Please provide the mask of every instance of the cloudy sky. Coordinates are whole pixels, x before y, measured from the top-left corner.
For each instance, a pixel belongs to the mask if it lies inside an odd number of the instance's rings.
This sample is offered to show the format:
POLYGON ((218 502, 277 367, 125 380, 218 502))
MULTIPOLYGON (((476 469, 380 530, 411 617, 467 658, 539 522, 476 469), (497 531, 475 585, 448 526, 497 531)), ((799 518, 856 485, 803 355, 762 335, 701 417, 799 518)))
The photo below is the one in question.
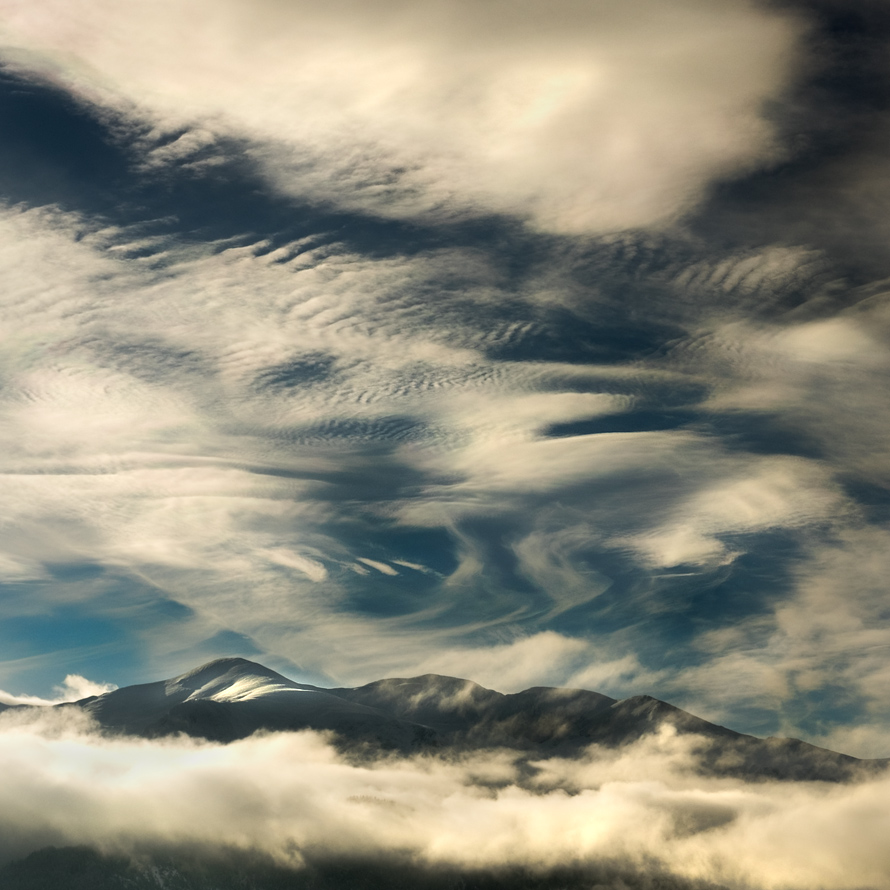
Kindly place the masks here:
POLYGON ((105 682, 120 685, 171 676, 219 655, 245 655, 303 681, 333 686, 431 672, 467 677, 505 692, 543 684, 587 687, 618 698, 646 692, 744 732, 795 735, 861 756, 887 756, 890 725, 890 453, 890 153, 890 6, 883 0, 423 0, 41 0, 0 0, 0 486, 0 686, 9 696, 72 697, 105 682))

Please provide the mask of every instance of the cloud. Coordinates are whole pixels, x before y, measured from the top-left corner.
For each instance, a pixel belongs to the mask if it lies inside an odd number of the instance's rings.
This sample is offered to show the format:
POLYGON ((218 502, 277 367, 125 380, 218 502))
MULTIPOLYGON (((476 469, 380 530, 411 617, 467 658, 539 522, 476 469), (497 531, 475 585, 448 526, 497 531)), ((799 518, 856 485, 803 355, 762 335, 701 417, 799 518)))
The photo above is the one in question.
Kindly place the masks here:
MULTIPOLYGON (((300 654, 304 667, 327 674, 336 660, 339 679, 371 680, 376 672, 413 672, 434 646, 446 658, 470 629, 506 624, 526 607, 492 590, 455 618, 439 618, 477 585, 469 568, 478 537, 455 529, 470 516, 511 512, 515 501, 571 493, 581 478, 589 485, 652 465, 655 454, 669 474, 696 440, 682 434, 547 438, 547 427, 624 409, 633 401, 623 393, 589 392, 596 370, 555 363, 495 361, 486 355, 474 312, 496 311, 506 296, 477 252, 439 250, 408 258, 371 259, 337 247, 287 263, 242 247, 196 247, 160 269, 125 262, 108 245, 129 243, 130 234, 98 230, 78 215, 45 211, 8 211, 4 218, 10 276, 4 313, 40 345, 30 352, 9 354, 4 399, 9 579, 50 577, 52 563, 101 565, 188 607, 196 620, 178 647, 209 624, 246 634, 268 651, 300 654), (463 546, 463 568, 450 576, 403 573, 397 566, 427 563, 387 541, 366 517, 358 535, 345 540, 335 524, 356 521, 356 499, 388 513, 400 527, 448 528, 446 544, 463 546), (372 584, 421 586, 397 615, 355 614, 353 604, 366 586, 381 605, 406 588, 371 588, 372 584), (429 281, 459 270, 460 289, 429 303, 429 281), (375 569, 358 584, 348 565, 375 569), (41 303, 30 309, 30 293, 40 294, 41 303), (367 535, 378 536, 371 558, 367 535)), ((520 536, 515 543, 523 574, 554 594, 550 612, 589 601, 592 575, 574 564, 586 531, 563 533, 562 577, 575 583, 554 588, 553 534, 520 536)), ((71 601, 70 587, 46 588, 46 605, 71 601)), ((109 607, 87 587, 75 595, 101 614, 109 607)), ((145 643, 169 654, 169 631, 145 643)), ((493 323, 519 331, 512 309, 493 323)), ((116 608, 126 609, 126 592, 117 595, 116 608)), ((628 374, 612 373, 620 389, 628 374)))
POLYGON ((373 13, 349 0, 318 7, 304 2, 190 3, 51 3, 32 10, 6 3, 3 41, 88 98, 140 112, 155 125, 159 144, 147 153, 151 164, 202 150, 215 133, 247 138, 268 179, 285 192, 386 215, 445 219, 477 212, 515 214, 542 228, 566 232, 609 231, 668 222, 697 204, 712 181, 774 162, 783 152, 761 108, 785 90, 795 73, 802 22, 756 4, 686 0, 666 10, 647 0, 595 6, 576 0, 562 0, 547 9, 531 3, 428 2, 420 8, 397 1, 376 4, 373 13))
POLYGON ((693 741, 665 731, 619 751, 591 749, 579 760, 538 762, 530 777, 507 753, 494 752, 453 760, 429 758, 382 760, 361 765, 344 763, 320 735, 303 732, 260 736, 223 746, 183 738, 157 742, 96 736, 74 714, 29 712, 0 716, 0 753, 11 769, 0 793, 2 856, 7 860, 49 844, 89 844, 107 852, 133 852, 152 847, 258 850, 291 867, 333 858, 366 856, 395 865, 407 855, 417 864, 446 868, 525 867, 535 871, 602 863, 638 874, 665 872, 681 879, 713 881, 727 887, 842 888, 884 885, 890 865, 881 842, 890 823, 886 776, 846 786, 817 783, 755 783, 703 779, 690 770, 693 741))
MULTIPOLYGON (((301 669, 345 684, 430 670, 467 675, 502 690, 543 683, 591 686, 613 694, 672 689, 711 716, 715 695, 700 679, 745 668, 759 694, 783 686, 781 648, 764 669, 757 657, 722 673, 720 657, 699 646, 716 673, 669 669, 679 682, 671 686, 653 646, 628 662, 629 628, 665 608, 647 573, 670 562, 698 560, 702 572, 727 563, 745 548, 742 537, 784 528, 806 538, 845 516, 848 505, 826 466, 810 460, 732 452, 698 428, 554 436, 552 428, 628 415, 737 359, 716 381, 715 408, 750 379, 804 381, 788 398, 809 399, 808 376, 827 362, 838 377, 860 367, 855 348, 825 353, 834 335, 809 336, 813 324, 757 329, 715 325, 718 335, 635 367, 539 360, 535 345, 514 361, 491 356, 489 346, 540 334, 569 340, 594 306, 558 324, 538 307, 575 297, 571 281, 551 274, 546 297, 532 278, 519 288, 502 283, 491 255, 462 247, 372 258, 345 245, 267 253, 252 247, 206 244, 175 251, 161 267, 126 260, 128 245, 142 245, 142 232, 105 230, 76 213, 9 210, 3 215, 5 263, 9 276, 2 311, 15 337, 3 368, 6 581, 51 578, 54 563, 89 563, 128 579, 110 599, 89 584, 41 587, 42 609, 78 602, 98 619, 141 609, 132 583, 188 608, 192 619, 139 632, 155 677, 192 664, 188 649, 226 628, 249 638, 256 649, 298 661, 301 669), (402 572, 398 561, 425 565, 441 549, 455 562, 437 575, 402 572), (398 536, 419 529, 440 532, 432 550, 402 550, 398 536), (575 615, 579 629, 556 624, 563 615, 575 615), (361 577, 347 567, 371 566, 361 577)), ((766 700, 785 708, 788 698, 768 693, 766 700)))
POLYGON ((419 662, 414 674, 432 673, 471 678, 482 685, 505 692, 515 692, 546 682, 548 673, 551 677, 564 677, 568 666, 590 652, 590 646, 586 641, 566 637, 551 631, 537 634, 508 643, 475 648, 457 648, 437 653, 419 662))
POLYGON ((320 582, 325 580, 329 576, 323 563, 295 553, 279 548, 279 549, 263 551, 265 555, 274 563, 296 569, 306 575, 313 581, 320 582))
POLYGON ((830 318, 803 319, 787 318, 776 324, 758 324, 749 319, 711 322, 677 349, 677 362, 711 375, 715 387, 706 405, 707 409, 752 420, 774 418, 784 436, 774 438, 779 448, 783 437, 791 447, 805 439, 807 456, 815 456, 879 484, 886 484, 889 473, 878 444, 888 419, 886 407, 877 396, 886 383, 890 361, 887 348, 886 298, 880 285, 866 289, 844 288, 844 300, 854 305, 832 313, 830 318))
POLYGON ((397 576, 399 572, 387 564, 376 560, 372 560, 364 557, 358 557, 358 561, 372 568, 385 575, 393 576, 397 576))
POLYGON ((830 254, 809 243, 725 243, 664 228, 720 182, 782 158, 779 98, 797 75, 802 20, 747 3, 591 4, 559 1, 558 9, 499 3, 335 5, 102 2, 9 7, 5 33, 27 90, 71 89, 104 142, 114 145, 128 174, 108 191, 102 218, 50 208, 2 210, 0 323, 9 335, 0 365, 4 508, 0 573, 9 590, 4 615, 64 614, 72 607, 132 632, 154 677, 191 665, 194 649, 242 643, 343 683, 432 669, 472 676, 501 689, 542 682, 678 696, 710 715, 733 707, 783 710, 773 720, 820 738, 857 708, 875 726, 881 673, 867 624, 884 625, 871 591, 875 570, 851 538, 879 514, 885 468, 887 299, 881 284, 853 288, 830 254), (813 654, 827 631, 806 618, 805 580, 816 570, 855 583, 817 600, 849 633, 860 655, 832 661, 847 690, 839 694, 813 654), (179 618, 133 623, 149 598, 179 618), (819 693, 832 711, 810 721, 819 693), (70 581, 77 568, 107 579, 70 581))
POLYGON ((13 695, 0 689, 0 703, 11 705, 40 706, 49 706, 66 702, 71 702, 92 696, 100 695, 118 688, 115 684, 95 682, 77 674, 68 674, 61 685, 55 687, 56 696, 51 699, 43 699, 36 696, 20 695, 13 695))
MULTIPOLYGON (((460 265, 465 255, 439 251, 419 257, 371 260, 337 248, 320 257, 301 256, 295 268, 243 248, 197 248, 160 270, 123 261, 107 244, 129 243, 71 213, 9 210, 3 218, 10 276, 3 313, 36 343, 34 349, 7 353, 7 387, 0 402, 5 421, 6 580, 51 578, 54 564, 89 563, 189 607, 194 620, 177 646, 211 626, 236 629, 270 650, 302 651, 301 662, 325 673, 322 662, 337 653, 339 676, 373 680, 370 669, 411 671, 434 645, 450 650, 469 615, 445 634, 434 618, 444 607, 411 600, 403 619, 345 614, 357 593, 346 566, 369 566, 382 583, 441 586, 446 579, 434 572, 411 577, 397 567, 422 564, 383 539, 371 558, 362 535, 344 541, 331 527, 352 514, 356 496, 405 516, 438 510, 442 489, 492 504, 500 494, 521 486, 545 492, 569 484, 614 448, 578 459, 589 444, 540 438, 546 425, 600 414, 628 401, 620 395, 571 391, 571 381, 586 381, 590 372, 552 364, 496 363, 482 352, 474 318, 426 301, 427 281, 460 265), (425 619, 431 625, 404 640, 404 623, 425 619), (506 442, 513 442, 512 469, 495 452, 506 442), (420 289, 419 297, 391 295, 408 287, 420 289)), ((47 609, 76 601, 100 617, 111 607, 97 588, 50 585, 40 594, 47 609)), ((498 300, 484 262, 462 266, 465 283, 455 300, 472 299, 484 311, 498 300)), ((170 628, 156 639, 144 637, 160 656, 170 652, 170 628)), ((131 582, 114 595, 114 614, 126 614, 131 582)), ((384 588, 379 601, 386 602, 396 588, 384 588)))
POLYGON ((734 554, 720 539, 733 534, 748 533, 775 527, 791 528, 841 520, 845 507, 845 498, 822 468, 802 460, 789 458, 764 458, 752 461, 746 478, 734 479, 727 471, 714 487, 703 487, 669 516, 662 527, 615 543, 625 543, 637 549, 655 565, 667 567, 732 560, 734 554))
POLYGON ((86 697, 101 695, 117 688, 114 684, 93 682, 77 674, 70 674, 65 677, 63 684, 57 690, 60 696, 60 701, 76 701, 86 697))
POLYGON ((798 561, 788 589, 763 612, 753 612, 726 626, 699 634, 694 643, 705 656, 698 664, 657 676, 662 695, 712 720, 731 722, 747 709, 781 715, 782 722, 770 731, 807 738, 817 743, 861 757, 886 756, 886 736, 877 728, 889 719, 884 690, 888 678, 886 655, 890 640, 880 617, 885 601, 883 579, 888 569, 886 531, 862 526, 843 529, 834 539, 813 545, 817 551, 798 561), (830 718, 833 712, 847 715, 843 722, 830 718))

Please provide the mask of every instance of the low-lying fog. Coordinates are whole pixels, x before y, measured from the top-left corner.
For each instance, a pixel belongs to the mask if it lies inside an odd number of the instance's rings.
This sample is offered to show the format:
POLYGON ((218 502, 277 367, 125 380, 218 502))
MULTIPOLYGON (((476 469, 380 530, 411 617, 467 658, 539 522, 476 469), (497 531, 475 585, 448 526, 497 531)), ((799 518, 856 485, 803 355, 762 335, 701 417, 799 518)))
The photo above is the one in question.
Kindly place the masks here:
POLYGON ((531 776, 513 753, 497 751, 450 760, 427 756, 359 762, 341 757, 322 734, 307 732, 260 735, 224 746, 180 737, 159 741, 102 737, 80 713, 34 709, 0 714, 0 762, 6 764, 0 790, 0 856, 6 862, 48 845, 89 845, 108 853, 130 853, 142 847, 223 847, 264 852, 280 863, 299 867, 304 858, 366 855, 432 866, 484 869, 510 865, 539 870, 604 861, 644 874, 655 871, 742 888, 851 888, 890 885, 890 773, 851 784, 757 782, 700 777, 693 769, 694 738, 663 732, 618 751, 590 748, 582 759, 537 761, 531 776))

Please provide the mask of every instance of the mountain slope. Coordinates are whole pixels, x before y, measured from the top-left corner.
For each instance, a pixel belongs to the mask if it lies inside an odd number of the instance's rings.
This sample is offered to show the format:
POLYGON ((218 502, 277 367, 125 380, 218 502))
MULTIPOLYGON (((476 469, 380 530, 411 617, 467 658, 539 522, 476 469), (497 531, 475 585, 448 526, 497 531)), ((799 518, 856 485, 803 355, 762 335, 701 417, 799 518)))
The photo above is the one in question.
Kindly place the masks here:
POLYGON ((427 890, 645 890, 727 890, 710 882, 680 879, 651 867, 644 870, 629 863, 603 862, 571 863, 544 871, 506 864, 495 868, 478 868, 441 863, 429 865, 403 857, 362 856, 321 858, 309 856, 300 868, 290 867, 246 850, 161 851, 135 856, 117 855, 82 847, 47 847, 0 868, 0 886, 5 890, 344 890, 405 890, 412 887, 427 890))
POLYGON ((355 702, 366 704, 435 729, 440 740, 447 744, 491 747, 497 745, 505 746, 552 744, 583 738, 587 726, 597 722, 602 712, 616 703, 615 699, 591 691, 538 687, 507 695, 490 690, 468 680, 429 674, 419 677, 380 680, 354 689, 331 689, 331 693, 355 702))
POLYGON ((538 687, 506 695, 459 678, 434 675, 379 680, 361 687, 325 689, 292 681, 261 665, 239 658, 219 659, 169 680, 123 688, 65 706, 86 710, 106 731, 152 737, 181 733, 226 743, 258 732, 307 729, 330 730, 341 747, 374 751, 464 751, 498 747, 512 749, 529 760, 549 756, 575 757, 592 744, 612 748, 629 744, 666 726, 695 738, 695 754, 701 772, 749 778, 845 781, 863 773, 885 768, 888 761, 863 761, 792 739, 760 739, 716 725, 650 696, 637 696, 621 701, 587 690, 538 687))
POLYGON ((263 666, 240 658, 218 659, 170 680, 123 688, 75 703, 108 730, 150 737, 181 733, 226 742, 245 737, 259 730, 329 730, 351 742, 376 744, 385 749, 409 749, 427 734, 427 730, 360 703, 351 702, 315 687, 294 682, 263 666))

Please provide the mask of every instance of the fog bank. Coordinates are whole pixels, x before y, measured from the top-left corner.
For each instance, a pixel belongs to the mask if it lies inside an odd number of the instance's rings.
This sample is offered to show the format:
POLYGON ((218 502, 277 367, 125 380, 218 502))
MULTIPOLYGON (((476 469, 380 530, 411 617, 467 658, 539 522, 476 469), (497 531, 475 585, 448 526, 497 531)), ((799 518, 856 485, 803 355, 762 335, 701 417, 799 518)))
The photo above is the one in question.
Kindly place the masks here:
POLYGON ((5 862, 46 846, 90 845, 106 853, 129 853, 147 847, 215 847, 264 853, 286 867, 343 857, 448 869, 526 868, 534 872, 602 864, 742 887, 789 888, 890 887, 890 855, 884 842, 890 830, 890 777, 883 776, 856 784, 756 783, 703 778, 692 772, 694 739, 663 732, 617 752, 590 748, 582 759, 540 761, 530 778, 510 752, 492 752, 451 760, 425 756, 358 763, 343 760, 321 735, 309 732, 262 735, 224 746, 181 738, 159 741, 101 737, 78 713, 34 711, 4 713, 0 719, 0 756, 6 778, 0 790, 0 852, 5 862))

